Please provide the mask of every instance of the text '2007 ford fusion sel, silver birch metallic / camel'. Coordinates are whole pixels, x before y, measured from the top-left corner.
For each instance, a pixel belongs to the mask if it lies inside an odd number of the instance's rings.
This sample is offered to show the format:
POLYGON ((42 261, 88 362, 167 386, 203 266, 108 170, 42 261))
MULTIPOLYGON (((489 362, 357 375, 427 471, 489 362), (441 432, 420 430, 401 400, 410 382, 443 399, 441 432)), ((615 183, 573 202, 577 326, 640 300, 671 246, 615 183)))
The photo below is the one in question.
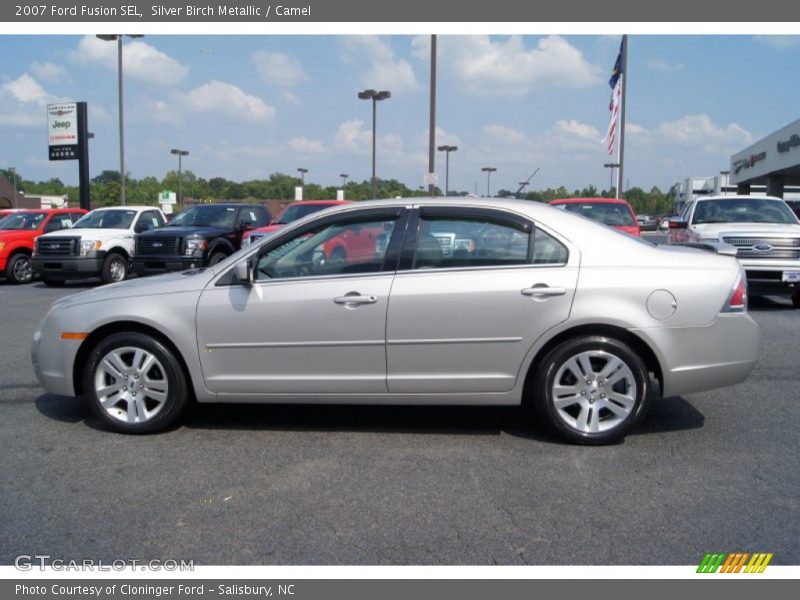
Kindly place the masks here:
POLYGON ((326 210, 299 220, 209 268, 137 279, 79 293, 55 302, 36 330, 32 352, 36 375, 48 393, 84 397, 97 417, 110 429, 128 433, 152 433, 174 425, 190 402, 487 405, 525 405, 565 440, 591 445, 620 441, 641 418, 658 391, 664 398, 743 382, 760 357, 760 329, 747 312, 746 278, 740 265, 721 245, 711 249, 652 245, 577 215, 533 202, 492 199, 415 199, 362 202, 326 210))

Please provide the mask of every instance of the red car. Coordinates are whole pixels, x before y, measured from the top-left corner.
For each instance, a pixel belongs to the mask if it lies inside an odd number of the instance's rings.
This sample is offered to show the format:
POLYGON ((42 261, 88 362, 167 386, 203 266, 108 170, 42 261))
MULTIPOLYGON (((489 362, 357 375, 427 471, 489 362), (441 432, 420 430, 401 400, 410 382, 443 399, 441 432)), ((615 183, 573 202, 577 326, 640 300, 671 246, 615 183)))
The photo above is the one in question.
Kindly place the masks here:
POLYGON ((70 228, 74 222, 84 215, 87 211, 77 208, 67 209, 41 209, 19 210, 0 220, 0 274, 4 274, 8 282, 16 284, 31 282, 33 275, 31 260, 35 238, 43 234, 70 228))
POLYGON ((634 212, 628 202, 623 199, 607 198, 568 198, 554 200, 549 204, 558 208, 579 214, 636 237, 641 237, 640 228, 634 212))
POLYGON ((285 208, 266 226, 246 232, 243 237, 242 244, 247 245, 254 242, 279 229, 291 222, 311 214, 333 206, 340 206, 351 203, 349 201, 329 200, 306 200, 302 201, 297 201, 289 205, 285 208))

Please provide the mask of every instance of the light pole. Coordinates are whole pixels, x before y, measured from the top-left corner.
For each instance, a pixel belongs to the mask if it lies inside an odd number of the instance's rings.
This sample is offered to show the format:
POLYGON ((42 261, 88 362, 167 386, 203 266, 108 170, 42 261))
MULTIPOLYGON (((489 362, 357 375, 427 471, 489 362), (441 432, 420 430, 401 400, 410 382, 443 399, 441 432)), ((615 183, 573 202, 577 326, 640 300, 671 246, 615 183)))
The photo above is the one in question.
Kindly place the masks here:
MULTIPOLYGON (((122 206, 126 204, 125 183, 124 141, 124 124, 123 101, 123 60, 122 39, 125 35, 117 34, 102 35, 98 34, 96 37, 105 41, 116 41, 118 49, 118 80, 119 122, 120 158, 120 198, 122 206)), ((143 35, 134 35, 128 34, 128 37, 134 38, 143 37, 143 35)))
POLYGON ((725 185, 723 189, 722 190, 722 195, 727 195, 727 188, 729 184, 729 179, 730 171, 728 170, 722 170, 724 171, 720 171, 720 175, 724 176, 725 178, 725 185))
MULTIPOLYGON (((611 192, 611 190, 614 186, 614 169, 620 167, 619 163, 604 163, 604 168, 610 169, 610 180, 609 195, 611 192)), ((619 195, 617 192, 617 198, 619 195)))
POLYGON ((497 171, 497 168, 486 166, 488 167, 484 167, 480 170, 487 173, 487 197, 491 197, 490 192, 490 181, 491 173, 497 171))
POLYGON ((14 201, 13 205, 16 209, 18 200, 17 197, 17 184, 16 171, 15 167, 10 167, 9 170, 11 171, 12 175, 14 190, 14 201))
POLYGON ((344 190, 346 186, 347 178, 348 180, 349 175, 345 173, 342 173, 339 175, 342 179, 342 189, 344 190))
POLYGON ((524 193, 525 188, 529 185, 529 181, 524 181, 520 182, 517 183, 520 187, 517 193, 517 197, 519 198, 519 195, 524 193))
POLYGON ((437 147, 437 149, 446 153, 446 168, 445 191, 445 197, 449 196, 449 156, 450 152, 454 152, 458 150, 458 147, 453 145, 441 145, 437 147))
POLYGON ((171 154, 178 156, 179 167, 178 171, 179 179, 179 187, 178 202, 181 206, 183 204, 182 185, 182 157, 189 155, 189 151, 177 149, 171 149, 171 154))
POLYGON ((308 170, 307 168, 299 167, 301 168, 297 168, 297 172, 299 172, 301 177, 301 199, 305 199, 304 186, 304 177, 308 170))
POLYGON ((377 112, 376 110, 377 102, 391 98, 391 91, 378 91, 370 89, 358 92, 358 98, 364 100, 372 100, 372 197, 375 198, 377 193, 376 190, 376 116, 377 112))

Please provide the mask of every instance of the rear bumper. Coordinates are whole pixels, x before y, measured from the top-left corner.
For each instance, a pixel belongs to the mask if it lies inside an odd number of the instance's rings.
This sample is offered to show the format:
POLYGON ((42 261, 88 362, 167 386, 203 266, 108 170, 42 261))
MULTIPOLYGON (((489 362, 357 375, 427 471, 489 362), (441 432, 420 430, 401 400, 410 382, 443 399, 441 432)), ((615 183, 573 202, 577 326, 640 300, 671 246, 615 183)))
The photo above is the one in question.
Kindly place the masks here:
POLYGON ((134 272, 139 276, 143 276, 161 274, 169 272, 183 271, 205 266, 206 262, 203 257, 191 256, 165 255, 155 255, 151 256, 134 256, 132 263, 134 272))
POLYGON ((745 380, 757 363, 760 355, 761 340, 760 327, 747 313, 720 314, 709 326, 697 327, 668 327, 640 329, 631 331, 641 337, 657 352, 662 369, 663 381, 662 392, 665 397, 698 392, 737 384, 745 380))
POLYGON ((32 263, 34 272, 41 276, 56 280, 77 279, 99 276, 102 271, 106 256, 106 251, 100 251, 93 255, 85 257, 67 256, 33 256, 32 263))

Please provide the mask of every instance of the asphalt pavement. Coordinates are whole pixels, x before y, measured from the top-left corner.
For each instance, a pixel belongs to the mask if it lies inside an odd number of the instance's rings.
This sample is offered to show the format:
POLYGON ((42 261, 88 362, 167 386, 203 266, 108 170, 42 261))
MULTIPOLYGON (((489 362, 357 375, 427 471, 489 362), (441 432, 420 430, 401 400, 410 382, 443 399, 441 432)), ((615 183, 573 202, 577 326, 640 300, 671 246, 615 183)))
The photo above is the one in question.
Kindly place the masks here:
POLYGON ((192 559, 198 564, 698 564, 706 552, 773 552, 773 564, 800 564, 799 387, 800 313, 785 299, 755 300, 750 310, 763 329, 764 346, 760 364, 746 382, 735 387, 657 401, 640 427, 623 444, 599 448, 564 445, 516 408, 462 408, 251 406, 207 406, 195 408, 183 426, 163 434, 139 438, 105 432, 80 401, 44 394, 30 367, 30 341, 37 322, 52 300, 86 286, 49 289, 39 283, 18 287, 0 283, 0 564, 10 564, 18 554, 45 553, 60 559, 192 559))

